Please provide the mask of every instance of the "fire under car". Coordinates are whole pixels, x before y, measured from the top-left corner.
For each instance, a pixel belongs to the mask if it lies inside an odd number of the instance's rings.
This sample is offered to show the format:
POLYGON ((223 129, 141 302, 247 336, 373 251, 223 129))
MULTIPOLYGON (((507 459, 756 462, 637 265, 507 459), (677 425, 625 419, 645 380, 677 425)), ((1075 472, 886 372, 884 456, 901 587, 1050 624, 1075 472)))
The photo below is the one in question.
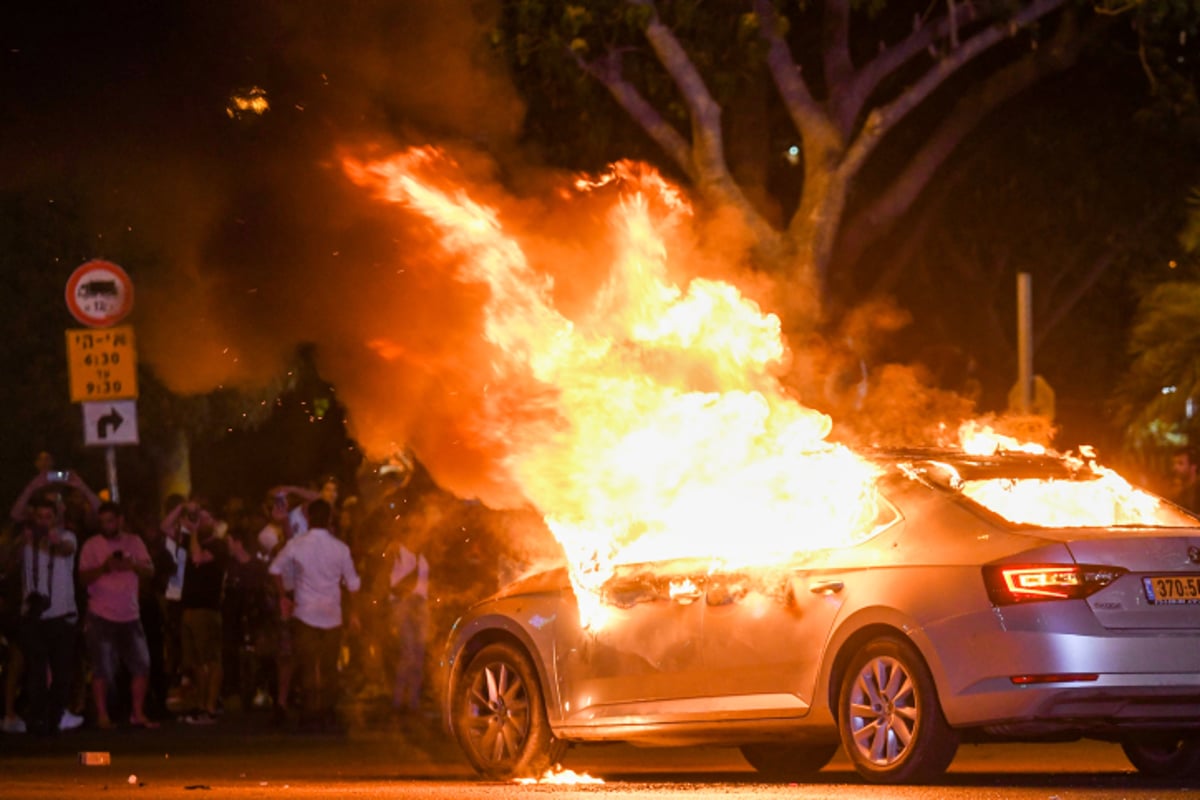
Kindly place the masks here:
POLYGON ((961 742, 1058 741, 1087 738, 1118 742, 1140 773, 1156 777, 1200 775, 1200 520, 1153 494, 1111 487, 1110 475, 1081 460, 1051 456, 915 451, 872 455, 880 470, 869 501, 872 523, 845 545, 796 553, 780 563, 743 567, 694 559, 620 565, 591 598, 603 609, 603 624, 585 624, 568 570, 560 567, 525 578, 465 612, 452 630, 443 661, 447 723, 474 769, 493 779, 541 775, 573 744, 621 741, 646 746, 732 745, 767 779, 810 780, 843 747, 855 769, 871 783, 932 781, 949 767, 961 742))

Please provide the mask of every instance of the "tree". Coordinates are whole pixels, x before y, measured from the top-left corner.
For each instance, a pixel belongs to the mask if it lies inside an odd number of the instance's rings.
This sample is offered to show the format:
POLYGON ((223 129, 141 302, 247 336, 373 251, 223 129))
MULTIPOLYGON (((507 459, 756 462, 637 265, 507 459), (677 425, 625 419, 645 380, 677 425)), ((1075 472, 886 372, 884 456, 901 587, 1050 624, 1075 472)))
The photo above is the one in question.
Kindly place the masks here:
MULTIPOLYGON (((590 88, 598 83, 710 206, 735 208, 752 234, 759 263, 790 276, 798 286, 813 286, 818 296, 851 281, 830 271, 835 266, 848 273, 864 251, 893 225, 923 191, 946 159, 988 114, 1050 73, 1075 65, 1084 46, 1113 14, 1061 0, 913 4, 827 0, 811 4, 773 0, 711 1, 606 0, 585 5, 562 0, 508 0, 496 41, 504 50, 533 105, 531 115, 549 114, 557 124, 567 109, 595 100, 590 88), (762 191, 766 163, 785 149, 774 147, 779 140, 794 142, 793 156, 803 174, 793 203, 775 215, 762 191), (873 184, 850 212, 852 195, 869 170, 873 184)), ((1149 75, 1153 66, 1145 53, 1162 51, 1149 34, 1168 25, 1167 5, 1134 4, 1129 7, 1149 75)), ((583 125, 595 126, 601 114, 585 112, 583 125)))
POLYGON ((1200 326, 1200 212, 1200 190, 1193 190, 1186 219, 1179 234, 1179 243, 1185 255, 1182 264, 1172 261, 1171 266, 1183 273, 1177 280, 1163 282, 1149 288, 1141 300, 1129 338, 1130 367, 1113 397, 1117 420, 1124 426, 1127 443, 1136 448, 1151 448, 1166 444, 1195 443, 1200 436, 1200 326))
POLYGON ((1159 284, 1142 300, 1130 337, 1130 351, 1134 358, 1116 399, 1118 417, 1125 425, 1127 439, 1135 448, 1184 441, 1195 436, 1196 414, 1195 405, 1200 395, 1200 281, 1177 281, 1159 284))

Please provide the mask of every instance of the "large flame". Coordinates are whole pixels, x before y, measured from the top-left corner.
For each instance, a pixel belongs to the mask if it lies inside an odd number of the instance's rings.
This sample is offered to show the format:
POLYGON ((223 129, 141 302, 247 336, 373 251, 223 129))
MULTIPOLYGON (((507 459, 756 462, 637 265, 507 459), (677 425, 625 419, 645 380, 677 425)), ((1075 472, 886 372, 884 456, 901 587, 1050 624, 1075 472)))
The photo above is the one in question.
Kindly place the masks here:
POLYGON ((1007 453, 1046 455, 1060 459, 1067 469, 1061 478, 1037 477, 1014 478, 956 479, 956 488, 966 497, 1014 523, 1050 528, 1145 526, 1191 527, 1197 523, 1194 518, 1156 496, 1131 484, 1115 471, 1100 464, 1093 448, 1084 445, 1077 453, 1059 453, 1039 443, 1029 442, 997 432, 989 425, 972 419, 959 427, 960 447, 968 454, 986 456, 1007 453))
POLYGON ((1043 455, 1048 452, 1048 447, 1039 443, 1021 440, 1015 437, 998 432, 990 425, 978 420, 967 420, 962 423, 958 430, 959 446, 967 453, 973 455, 992 455, 1003 452, 1043 455))
POLYGON ((792 398, 777 379, 787 357, 778 320, 727 282, 695 278, 680 286, 669 279, 670 237, 693 213, 682 194, 651 167, 623 161, 602 177, 577 180, 567 192, 613 194, 607 220, 613 263, 596 264, 606 277, 588 304, 568 318, 556 307, 553 280, 532 268, 520 241, 504 227, 497 211, 477 202, 447 179, 454 165, 436 148, 414 148, 382 161, 345 160, 347 175, 390 201, 406 205, 432 222, 446 251, 458 257, 458 279, 488 286, 484 334, 496 350, 492 364, 496 403, 486 435, 502 446, 504 467, 561 542, 577 588, 592 593, 617 564, 696 556, 725 564, 768 563, 795 551, 844 544, 873 522, 872 465, 845 448, 827 442, 831 419, 792 398), (514 411, 502 387, 533 383, 540 391, 524 393, 526 408, 514 411))

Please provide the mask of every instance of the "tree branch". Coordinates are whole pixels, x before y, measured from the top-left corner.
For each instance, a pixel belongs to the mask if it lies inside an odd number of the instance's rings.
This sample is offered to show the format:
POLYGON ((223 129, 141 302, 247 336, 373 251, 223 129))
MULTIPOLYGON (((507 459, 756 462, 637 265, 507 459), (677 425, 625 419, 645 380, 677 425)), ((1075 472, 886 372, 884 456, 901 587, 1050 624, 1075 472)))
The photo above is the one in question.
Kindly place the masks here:
POLYGON ((614 51, 593 62, 587 62, 572 50, 571 55, 582 70, 602 83, 618 103, 683 172, 695 183, 699 180, 691 160, 689 144, 676 128, 667 121, 623 75, 620 53, 614 51))
POLYGON ((673 32, 662 23, 653 0, 626 0, 630 4, 646 8, 651 12, 644 33, 659 61, 677 87, 688 109, 692 124, 691 167, 688 172, 699 189, 713 198, 739 209, 756 236, 769 249, 778 248, 779 234, 755 208, 729 173, 725 157, 720 106, 712 96, 698 70, 673 32))
POLYGON ((793 58, 780 30, 775 10, 770 0, 754 0, 755 13, 758 18, 760 34, 768 48, 767 65, 776 86, 795 127, 807 144, 810 137, 827 141, 831 139, 842 140, 827 117, 816 102, 802 77, 800 68, 793 58))
POLYGON ((652 0, 627 0, 630 4, 645 7, 651 11, 644 33, 659 61, 679 90, 692 122, 692 158, 700 181, 732 181, 728 174, 724 156, 723 134, 721 127, 721 108, 709 91, 702 77, 674 33, 662 23, 652 0))
MULTIPOLYGON (((849 0, 826 0, 822 21, 821 40, 824 73, 827 84, 831 87, 838 87, 850 85, 854 77, 854 69, 849 50, 850 4, 849 0)), ((761 0, 755 3, 756 12, 762 20, 764 7, 770 8, 770 4, 761 0)), ((830 90, 829 95, 836 102, 839 92, 830 90)))
POLYGON ((959 9, 955 21, 944 16, 928 25, 916 25, 912 33, 905 39, 881 52, 859 70, 852 85, 846 87, 846 94, 855 102, 846 104, 837 116, 839 124, 850 130, 866 102, 882 82, 916 56, 926 52, 937 42, 952 36, 952 28, 961 29, 979 20, 981 16, 978 3, 970 3, 959 9))
MULTIPOLYGON (((1046 314, 1044 322, 1035 326, 1034 343, 1035 351, 1050 333, 1074 308, 1099 280, 1116 259, 1121 250, 1114 242, 1108 242, 1099 256, 1093 260, 1085 274, 1071 286, 1065 297, 1054 305, 1053 310, 1046 314)), ((1137 241, 1174 206, 1173 198, 1161 202, 1123 237, 1126 241, 1137 241)), ((1063 270, 1052 282, 1046 294, 1052 296, 1068 270, 1063 270)))
POLYGON ((1010 19, 995 23, 968 37, 959 48, 934 64, 913 84, 890 103, 881 106, 871 113, 855 141, 850 146, 842 167, 850 174, 855 173, 884 137, 917 106, 964 66, 1022 28, 1065 5, 1066 0, 1035 0, 1019 11, 1010 19))
POLYGON ((851 268, 910 205, 957 146, 991 112, 1050 73, 1063 70, 1075 63, 1087 38, 1094 30, 1080 34, 1071 17, 1067 17, 1047 47, 1032 52, 994 74, 982 84, 979 89, 961 100, 944 122, 907 163, 905 168, 887 189, 845 226, 842 239, 844 263, 851 268))

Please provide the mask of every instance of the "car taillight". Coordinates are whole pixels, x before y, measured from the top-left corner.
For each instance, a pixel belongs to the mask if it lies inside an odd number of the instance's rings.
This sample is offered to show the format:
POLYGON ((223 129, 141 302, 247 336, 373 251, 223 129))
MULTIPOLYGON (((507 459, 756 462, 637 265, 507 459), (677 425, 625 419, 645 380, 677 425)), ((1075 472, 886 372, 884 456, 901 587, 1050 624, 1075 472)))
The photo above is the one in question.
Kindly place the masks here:
POLYGON ((1084 598, 1107 586, 1127 571, 1117 567, 1093 565, 1023 565, 1006 564, 1002 565, 987 565, 983 567, 983 577, 991 603, 998 605, 1008 605, 1025 602, 1084 598))

